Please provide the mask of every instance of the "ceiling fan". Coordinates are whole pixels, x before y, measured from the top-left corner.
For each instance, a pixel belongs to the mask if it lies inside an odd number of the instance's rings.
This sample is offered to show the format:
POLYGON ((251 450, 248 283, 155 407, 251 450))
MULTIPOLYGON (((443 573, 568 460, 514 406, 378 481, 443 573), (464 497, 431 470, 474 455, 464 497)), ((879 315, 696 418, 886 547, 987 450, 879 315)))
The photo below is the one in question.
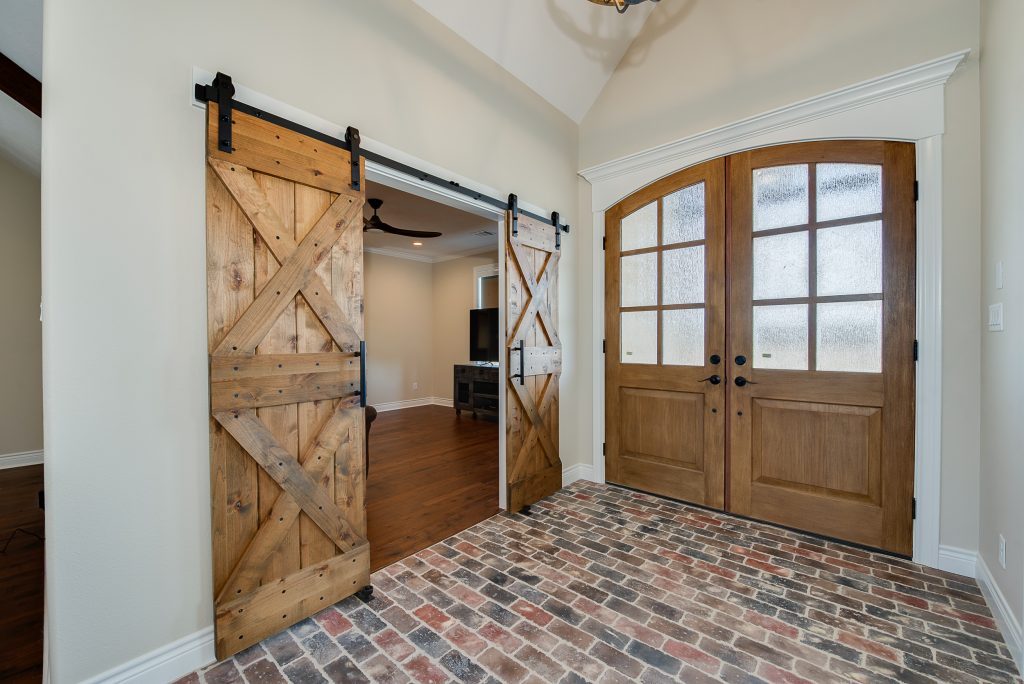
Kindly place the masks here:
POLYGON ((373 215, 368 219, 364 219, 364 232, 372 231, 377 232, 382 232, 414 238, 431 238, 440 237, 442 233, 434 231, 420 231, 396 228, 382 221, 377 214, 378 209, 382 206, 383 200, 375 198, 371 198, 366 200, 373 210, 373 215))

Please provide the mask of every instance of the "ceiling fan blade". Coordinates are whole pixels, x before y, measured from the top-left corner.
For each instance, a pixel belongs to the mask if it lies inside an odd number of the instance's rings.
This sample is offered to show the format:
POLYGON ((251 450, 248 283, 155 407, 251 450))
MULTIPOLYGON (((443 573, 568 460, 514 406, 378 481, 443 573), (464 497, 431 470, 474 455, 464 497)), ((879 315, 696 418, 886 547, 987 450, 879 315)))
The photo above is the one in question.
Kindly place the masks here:
POLYGON ((385 223, 381 222, 376 227, 388 233, 415 238, 431 238, 440 237, 443 233, 432 231, 419 231, 396 228, 385 223))

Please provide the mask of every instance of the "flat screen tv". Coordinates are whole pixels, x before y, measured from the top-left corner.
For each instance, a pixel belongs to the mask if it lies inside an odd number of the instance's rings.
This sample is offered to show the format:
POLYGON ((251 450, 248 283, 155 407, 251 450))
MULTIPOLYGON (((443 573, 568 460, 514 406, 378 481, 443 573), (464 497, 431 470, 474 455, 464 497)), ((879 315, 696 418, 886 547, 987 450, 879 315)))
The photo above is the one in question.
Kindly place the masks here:
POLYGON ((499 324, 499 308, 470 309, 470 360, 476 362, 497 362, 499 358, 499 346, 498 342, 499 324))

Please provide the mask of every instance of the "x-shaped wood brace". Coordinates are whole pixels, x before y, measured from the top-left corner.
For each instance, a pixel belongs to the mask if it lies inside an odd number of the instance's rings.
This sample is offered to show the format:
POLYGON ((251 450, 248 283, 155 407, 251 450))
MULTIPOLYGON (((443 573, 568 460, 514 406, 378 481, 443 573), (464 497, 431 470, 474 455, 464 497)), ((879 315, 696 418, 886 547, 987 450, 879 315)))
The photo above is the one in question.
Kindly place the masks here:
POLYGON ((331 290, 315 271, 331 252, 333 245, 362 216, 362 205, 346 195, 339 195, 300 243, 296 244, 294 238, 257 184, 249 168, 216 159, 209 159, 208 163, 230 192, 281 266, 214 351, 213 355, 235 355, 252 354, 281 314, 299 291, 340 349, 350 351, 358 348, 359 336, 331 295, 331 290))

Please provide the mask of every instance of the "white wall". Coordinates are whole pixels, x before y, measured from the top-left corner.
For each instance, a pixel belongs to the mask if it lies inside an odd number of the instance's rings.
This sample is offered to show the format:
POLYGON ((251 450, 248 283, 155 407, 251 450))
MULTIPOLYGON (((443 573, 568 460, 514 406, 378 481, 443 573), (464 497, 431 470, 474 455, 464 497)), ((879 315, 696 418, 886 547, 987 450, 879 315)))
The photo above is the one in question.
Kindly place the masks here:
MULTIPOLYGON (((943 450, 941 543, 974 550, 978 545, 979 345, 976 329, 963 325, 964 316, 976 316, 980 294, 978 66, 979 8, 977 0, 861 0, 857 2, 822 2, 818 0, 774 0, 770 2, 721 2, 717 0, 684 0, 663 4, 651 17, 580 127, 580 167, 585 168, 967 48, 973 49, 968 62, 953 75, 946 87, 946 132, 944 140, 943 263, 943 450)), ((589 225, 589 196, 580 202, 582 242, 599 241, 602 228, 589 225)), ((579 322, 580 330, 589 330, 600 301, 587 300, 579 322)), ((596 282, 588 264, 581 266, 578 291, 591 292, 596 282)), ((590 346, 579 350, 582 378, 591 379, 590 346)), ((594 454, 591 436, 583 434, 583 445, 594 454)))
POLYGON ((39 309, 41 280, 40 257, 40 178, 0 153, 0 237, 4 241, 0 253, 0 339, 0 427, 0 455, 42 450, 43 444, 42 373, 41 332, 39 309))
MULTIPOLYGON (((367 136, 565 216, 575 225, 577 126, 408 0, 373 2, 239 0, 162 2, 49 0, 45 3, 43 162, 43 291, 48 316, 43 330, 45 421, 48 467, 47 593, 51 675, 56 684, 80 681, 212 624, 204 235, 204 116, 190 104, 192 66, 229 73, 240 83, 341 125, 354 124, 367 136)), ((571 451, 576 419, 573 361, 567 357, 563 373, 562 452, 571 451)), ((575 258, 563 258, 562 302, 574 299, 575 258)), ((563 340, 569 349, 576 342, 570 305, 563 308, 563 340)), ((567 256, 582 245, 572 236, 566 243, 567 256)))
POLYGON ((982 414, 980 551, 987 568, 1007 600, 1019 626, 1024 620, 1024 477, 1024 423, 1021 418, 1024 401, 1024 359, 1024 266, 1020 258, 1024 253, 1024 149, 1024 45, 1020 38, 1024 25, 1024 4, 1016 0, 986 0, 982 6, 981 104, 982 127, 982 304, 985 317, 974 320, 981 329, 982 414), (1005 332, 987 332, 987 306, 998 301, 1004 304, 1005 332), (998 561, 998 536, 1001 532, 1007 540, 1007 567, 1003 570, 998 561), (1005 266, 1003 289, 996 288, 995 269, 1000 260, 1005 266))
POLYGON ((367 346, 367 400, 372 405, 431 397, 434 362, 433 332, 435 317, 433 290, 433 264, 366 252, 364 256, 365 337, 367 346))

